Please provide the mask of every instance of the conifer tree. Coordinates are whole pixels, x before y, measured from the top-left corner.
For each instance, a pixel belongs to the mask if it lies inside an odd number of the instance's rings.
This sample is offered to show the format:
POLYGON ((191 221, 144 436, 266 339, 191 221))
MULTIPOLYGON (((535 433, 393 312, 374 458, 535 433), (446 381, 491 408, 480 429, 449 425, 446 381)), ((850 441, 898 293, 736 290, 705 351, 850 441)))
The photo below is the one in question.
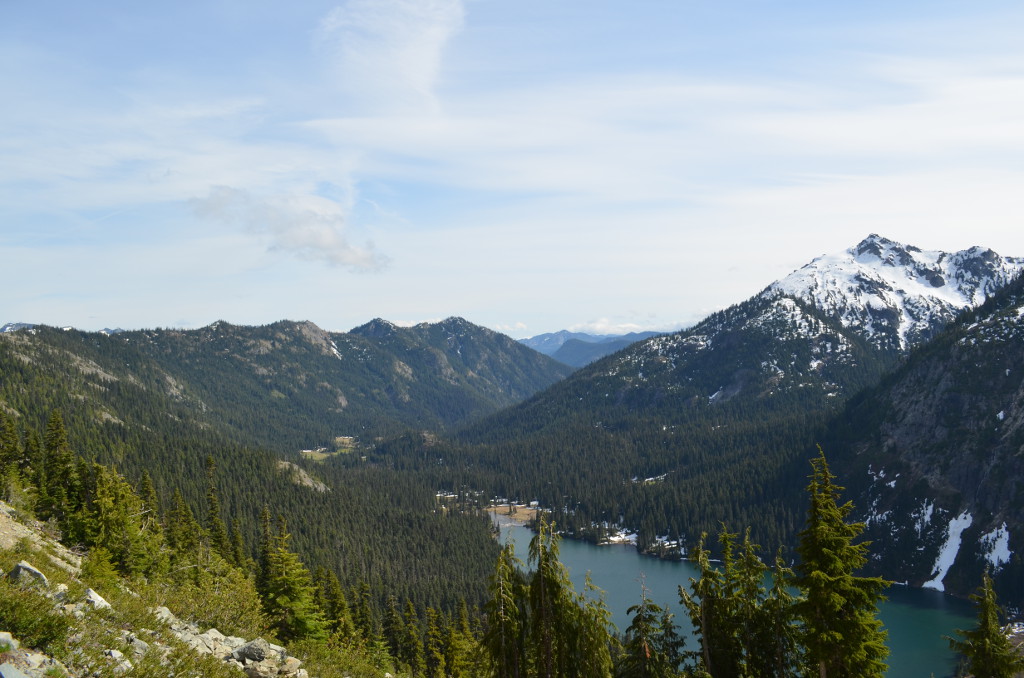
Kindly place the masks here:
POLYGON ((431 678, 445 678, 446 674, 445 655, 445 639, 443 629, 444 624, 440 614, 433 607, 428 607, 426 611, 426 636, 424 646, 424 651, 426 670, 426 677, 431 678))
POLYGON ((403 617, 404 625, 404 636, 401 643, 400 658, 409 667, 410 673, 414 676, 422 676, 426 674, 426 665, 424 653, 424 647, 420 627, 419 618, 412 600, 407 598, 405 602, 405 608, 403 617))
POLYGON ((463 599, 460 603, 457 616, 448 624, 445 641, 445 663, 448 678, 469 678, 473 672, 473 662, 476 644, 470 627, 468 615, 468 609, 463 599))
POLYGON ((233 561, 231 542, 224 522, 221 516, 218 495, 216 489, 216 466, 212 456, 207 456, 206 462, 207 488, 207 513, 206 528, 211 548, 229 562, 233 561))
POLYGON ((726 566, 721 569, 712 566, 710 558, 711 554, 705 546, 706 535, 702 535, 692 555, 699 570, 699 579, 690 579, 691 592, 687 592, 681 585, 678 589, 681 604, 687 609, 695 634, 700 640, 700 650, 688 653, 692 659, 696 659, 699 669, 714 677, 738 675, 742 662, 742 648, 737 634, 735 613, 736 597, 730 590, 733 585, 724 576, 731 566, 731 536, 723 528, 722 539, 724 545, 723 560, 726 566))
POLYGON ((527 654, 526 635, 528 611, 526 607, 526 583, 520 569, 523 563, 516 558, 513 544, 506 544, 500 552, 490 584, 489 597, 485 607, 487 625, 483 640, 491 670, 495 678, 525 678, 527 667, 527 654))
POLYGON ((672 614, 650 600, 645 583, 641 580, 641 602, 628 608, 627 612, 631 617, 631 622, 625 633, 625 641, 615 669, 615 678, 673 678, 678 675, 684 642, 672 621, 672 614))
POLYGON ((861 678, 885 675, 888 650, 885 644, 887 633, 881 627, 877 606, 888 583, 877 577, 859 577, 853 574, 867 562, 868 542, 853 543, 864 529, 863 523, 848 523, 847 519, 853 509, 852 501, 839 506, 838 501, 842 488, 835 485, 824 454, 819 448, 819 457, 812 460, 812 474, 807 488, 810 500, 805 529, 800 532, 797 550, 800 557, 792 583, 801 590, 803 597, 793 606, 796 616, 802 625, 802 641, 810 667, 822 678, 856 677, 861 678))
POLYGON ((539 678, 572 677, 589 678, 610 675, 612 669, 608 632, 609 614, 602 600, 588 602, 584 597, 575 592, 565 567, 558 559, 558 537, 542 515, 537 523, 537 532, 531 540, 529 548, 530 563, 535 567, 529 586, 530 624, 530 640, 535 675, 539 678))
POLYGON ((347 599, 343 588, 334 572, 321 567, 316 571, 315 580, 317 585, 319 606, 323 611, 328 632, 337 639, 343 641, 350 641, 355 637, 356 631, 347 599))
POLYGON ((22 447, 19 433, 14 423, 13 419, 4 414, 0 409, 0 475, 9 467, 18 465, 22 458, 22 447))
POLYGON ((963 640, 949 638, 950 647, 964 657, 966 673, 977 678, 1012 678, 1024 669, 1024 658, 1012 646, 1000 623, 1002 612, 997 602, 992 580, 987 571, 983 575, 982 585, 976 593, 971 595, 977 606, 977 626, 969 631, 959 630, 955 631, 963 640))
POLYGON ((109 553, 111 562, 120 573, 127 575, 152 573, 162 568, 160 554, 164 536, 157 523, 146 521, 144 504, 125 479, 113 469, 97 464, 93 464, 94 491, 88 503, 74 518, 86 545, 101 547, 109 553))
POLYGON ((255 566, 251 558, 247 555, 244 540, 238 526, 238 520, 232 522, 229 532, 230 548, 230 552, 231 556, 229 560, 236 566, 247 572, 252 572, 255 566))
POLYGON ((260 592, 263 600, 264 609, 280 639, 286 642, 297 639, 321 638, 326 635, 322 614, 316 604, 315 593, 311 575, 299 558, 289 547, 290 536, 283 518, 279 518, 278 532, 271 540, 268 554, 265 558, 267 565, 264 587, 260 592))
POLYGON ((151 477, 148 470, 144 470, 140 482, 138 494, 141 500, 148 519, 158 524, 161 524, 161 511, 159 499, 151 477))
POLYGON ((23 471, 33 471, 37 474, 41 474, 44 460, 44 455, 41 442, 38 433, 33 429, 28 429, 25 433, 22 459, 19 465, 23 471))
POLYGON ((170 508, 166 518, 166 538, 169 546, 179 555, 192 554, 198 551, 202 531, 191 510, 185 501, 179 490, 175 489, 170 508))
POLYGON ((44 455, 39 484, 39 502, 37 512, 39 518, 45 520, 53 518, 61 522, 81 504, 80 481, 75 461, 75 456, 71 448, 60 412, 54 409, 48 421, 44 438, 44 455))

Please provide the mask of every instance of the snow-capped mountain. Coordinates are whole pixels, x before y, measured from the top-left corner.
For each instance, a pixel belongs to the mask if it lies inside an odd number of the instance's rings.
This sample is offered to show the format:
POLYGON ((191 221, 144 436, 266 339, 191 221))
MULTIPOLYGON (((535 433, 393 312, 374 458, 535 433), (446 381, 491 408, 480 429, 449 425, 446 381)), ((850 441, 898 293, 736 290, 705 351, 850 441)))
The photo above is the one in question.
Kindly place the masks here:
POLYGON ((865 337, 878 348, 905 351, 930 338, 960 312, 979 305, 1024 270, 1024 258, 1003 256, 987 248, 975 247, 953 253, 923 250, 872 234, 857 245, 840 253, 818 257, 807 265, 769 286, 764 295, 785 295, 798 298, 839 319, 841 323, 865 337))

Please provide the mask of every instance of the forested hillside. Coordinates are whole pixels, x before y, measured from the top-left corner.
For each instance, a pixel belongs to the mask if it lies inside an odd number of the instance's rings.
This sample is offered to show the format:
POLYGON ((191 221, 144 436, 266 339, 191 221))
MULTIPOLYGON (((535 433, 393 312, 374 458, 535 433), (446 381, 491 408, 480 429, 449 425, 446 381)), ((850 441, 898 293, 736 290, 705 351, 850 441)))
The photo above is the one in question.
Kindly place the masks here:
MULTIPOLYGON (((638 530, 640 548, 654 547, 657 535, 691 542, 704 531, 715 532, 722 519, 731 525, 751 525, 762 543, 788 543, 801 519, 798 498, 804 483, 803 472, 790 472, 814 450, 815 435, 843 398, 878 378, 897 355, 880 352, 838 322, 788 296, 757 297, 714 315, 688 331, 650 339, 591 365, 533 398, 463 430, 452 442, 422 453, 444 463, 423 468, 441 483, 448 479, 517 500, 537 500, 559 513, 558 524, 589 538, 601 538, 602 528, 590 529, 591 523, 605 521, 638 530)), ((390 442, 377 449, 389 461, 416 455, 414 440, 390 442)))
POLYGON ((312 567, 323 566, 336 573, 348 587, 367 583, 376 596, 392 595, 452 610, 461 598, 480 601, 486 569, 496 550, 486 518, 475 512, 475 500, 452 498, 442 507, 430 480, 367 463, 364 452, 376 438, 411 428, 439 430, 509 404, 569 372, 568 368, 509 339, 456 318, 438 324, 404 329, 391 326, 384 336, 369 331, 375 323, 350 334, 329 334, 308 323, 283 322, 255 329, 219 323, 194 331, 157 330, 105 334, 41 327, 0 334, 0 413, 21 446, 39 447, 33 432, 42 431, 52 412, 61 412, 73 450, 82 457, 113 465, 135 485, 147 471, 165 510, 177 491, 198 516, 207 513, 206 458, 218 468, 214 481, 223 507, 251 553, 257 543, 260 511, 265 504, 289 521, 295 547, 312 567), (319 448, 315 461, 298 454, 305 448, 319 448), (449 558, 455 548, 463 557, 449 558))

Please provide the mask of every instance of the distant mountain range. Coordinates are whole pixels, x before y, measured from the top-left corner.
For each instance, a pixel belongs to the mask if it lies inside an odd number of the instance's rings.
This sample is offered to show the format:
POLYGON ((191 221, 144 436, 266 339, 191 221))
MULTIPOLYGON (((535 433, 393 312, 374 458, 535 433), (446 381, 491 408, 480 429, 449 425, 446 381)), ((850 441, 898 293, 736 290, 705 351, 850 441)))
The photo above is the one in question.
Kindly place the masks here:
MULTIPOLYGON (((105 334, 39 326, 0 334, 0 367, 4 374, 32 373, 36 382, 54 387, 34 396, 47 402, 46 408, 68 408, 93 421, 119 422, 126 427, 148 426, 151 413, 162 412, 194 427, 215 430, 239 443, 294 450, 326 444, 339 435, 372 438, 413 428, 439 431, 460 425, 523 399, 567 375, 571 369, 504 336, 456 317, 404 329, 378 319, 346 333, 329 333, 311 323, 284 321, 261 327, 237 326, 221 321, 196 330, 142 330, 105 334)), ((0 401, 18 411, 20 384, 7 378, 0 387, 0 401)))
POLYGON ((616 352, 637 341, 657 336, 660 332, 636 332, 625 334, 599 335, 563 330, 558 332, 542 334, 530 338, 518 340, 523 344, 570 366, 581 367, 609 354, 616 352))

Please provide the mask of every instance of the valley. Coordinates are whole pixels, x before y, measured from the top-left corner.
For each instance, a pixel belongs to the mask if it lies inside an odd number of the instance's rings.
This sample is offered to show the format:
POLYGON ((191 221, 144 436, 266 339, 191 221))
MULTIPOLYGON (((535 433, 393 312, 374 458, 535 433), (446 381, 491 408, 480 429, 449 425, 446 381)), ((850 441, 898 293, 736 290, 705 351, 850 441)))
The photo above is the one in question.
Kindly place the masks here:
POLYGON ((479 624, 499 550, 490 521, 494 503, 515 502, 520 521, 544 511, 566 538, 595 543, 629 541, 641 552, 672 560, 689 557, 704 534, 748 529, 765 563, 778 548, 791 560, 805 522, 808 463, 823 448, 872 545, 863 573, 966 598, 990 571, 1001 600, 1017 613, 1024 605, 1024 451, 1024 260, 977 248, 951 253, 928 251, 873 235, 843 252, 821 257, 749 298, 678 332, 610 340, 603 355, 577 350, 578 362, 551 357, 572 341, 601 344, 565 334, 545 338, 545 353, 458 317, 404 328, 379 318, 346 332, 328 332, 309 322, 283 321, 253 328, 220 321, 196 330, 154 329, 95 333, 16 323, 0 334, 0 410, 5 458, 30 476, 13 475, 3 499, 28 511, 37 497, 31 479, 50 452, 53 417, 58 413, 83 477, 106 477, 89 463, 111 469, 139 492, 146 486, 156 515, 223 516, 238 568, 259 560, 267 541, 267 515, 279 516, 294 554, 322 583, 333 577, 372 636, 400 609, 425 639, 432 619, 436 625, 479 624))

